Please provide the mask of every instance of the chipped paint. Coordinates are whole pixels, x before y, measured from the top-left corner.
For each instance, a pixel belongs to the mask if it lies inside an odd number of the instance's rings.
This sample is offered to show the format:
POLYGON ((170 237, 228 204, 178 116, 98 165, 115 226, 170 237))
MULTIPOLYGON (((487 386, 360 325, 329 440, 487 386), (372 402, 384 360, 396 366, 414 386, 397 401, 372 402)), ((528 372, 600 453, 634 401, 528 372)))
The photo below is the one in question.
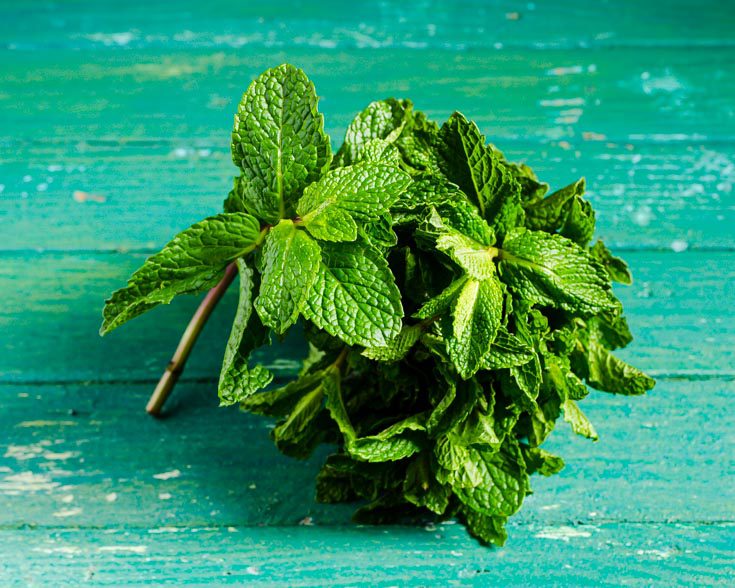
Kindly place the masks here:
POLYGON ((181 476, 181 471, 177 469, 173 470, 156 474, 153 475, 153 478, 160 480, 166 480, 173 479, 177 478, 181 476))
POLYGON ((597 528, 589 525, 582 527, 561 526, 555 527, 545 527, 533 536, 537 538, 556 540, 561 540, 567 542, 571 539, 576 538, 586 538, 591 537, 591 531, 597 528))

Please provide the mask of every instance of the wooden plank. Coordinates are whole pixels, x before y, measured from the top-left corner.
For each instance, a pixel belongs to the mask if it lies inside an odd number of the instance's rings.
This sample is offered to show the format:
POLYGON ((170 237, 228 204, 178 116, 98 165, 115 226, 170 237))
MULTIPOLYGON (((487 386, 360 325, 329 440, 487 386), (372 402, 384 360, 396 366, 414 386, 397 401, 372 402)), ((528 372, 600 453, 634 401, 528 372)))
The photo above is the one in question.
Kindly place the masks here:
MULTIPOLYGON (((280 456, 269 437, 272 420, 217 407, 216 393, 210 386, 185 384, 178 388, 164 420, 153 420, 142 411, 150 388, 140 385, 1 386, 0 429, 6 432, 0 440, 0 528, 53 527, 141 528, 167 526, 292 525, 311 522, 319 526, 348 525, 354 505, 322 505, 314 502, 314 478, 330 448, 323 448, 307 462, 280 456)), ((698 381, 666 379, 647 397, 633 398, 594 393, 581 404, 602 438, 597 444, 575 436, 562 421, 546 446, 566 460, 567 466, 559 476, 533 478, 534 493, 513 520, 519 524, 557 525, 625 522, 648 523, 719 523, 735 521, 735 488, 721 482, 735 474, 735 438, 729 417, 735 383, 732 379, 698 381)))
MULTIPOLYGON (((231 187, 231 178, 236 172, 227 146, 213 146, 183 139, 177 143, 140 144, 83 142, 75 145, 37 143, 0 147, 4 187, 0 209, 0 249, 95 249, 114 250, 158 248, 179 231, 202 218, 220 211, 222 200, 231 187)), ((665 248, 685 246, 692 248, 735 248, 735 209, 732 205, 731 187, 735 180, 735 144, 628 143, 624 144, 595 141, 542 145, 511 140, 501 146, 509 158, 530 163, 540 176, 554 187, 561 187, 584 175, 588 181, 588 196, 598 213, 598 235, 613 247, 638 248, 665 248)))
MULTIPOLYGON (((0 342, 0 381, 121 381, 158 379, 198 301, 193 297, 185 297, 142 316, 104 339, 97 337, 102 303, 144 261, 144 254, 38 253, 4 253, 0 258, 0 290, 4 294, 0 311, 0 327, 4 332, 0 342)), ((621 356, 654 373, 695 374, 731 374, 735 359, 735 307, 731 285, 735 277, 735 254, 719 252, 686 252, 682 253, 626 252, 636 279, 632 287, 617 287, 617 291, 626 308, 636 340, 632 347, 623 351, 621 356)), ((213 379, 217 376, 234 308, 234 290, 207 326, 187 368, 185 377, 213 379)), ((258 356, 282 375, 293 374, 304 351, 297 334, 279 347, 267 348, 258 356)))
POLYGON ((444 119, 456 108, 472 118, 501 145, 510 139, 563 140, 570 142, 601 137, 613 142, 648 141, 732 141, 735 137, 735 124, 730 97, 735 93, 735 77, 731 76, 733 52, 715 48, 624 48, 595 52, 508 49, 500 51, 481 49, 470 51, 384 49, 379 51, 349 51, 308 48, 263 48, 247 45, 237 49, 102 49, 93 52, 49 50, 8 52, 0 76, 0 114, 7 122, 0 133, 5 142, 30 141, 75 143, 92 139, 196 140, 227 147, 235 106, 252 78, 265 69, 287 60, 304 68, 315 83, 330 132, 338 143, 351 117, 372 100, 392 95, 409 97, 436 119, 444 119))
POLYGON ((163 529, 120 530, 0 531, 0 575, 8 586, 44 586, 53 578, 54 586, 178 585, 317 586, 621 586, 719 586, 731 584, 735 556, 731 525, 639 525, 622 523, 596 526, 526 526, 513 529, 513 539, 504 549, 489 549, 477 545, 456 525, 442 525, 428 530, 402 527, 325 529, 316 527, 278 528, 204 528, 171 533, 163 529))
POLYGON ((625 45, 648 46, 661 44, 683 46, 720 44, 730 46, 732 42, 728 4, 714 0, 696 3, 689 0, 671 0, 663 11, 654 4, 622 0, 591 6, 575 0, 557 0, 553 4, 520 0, 497 0, 491 3, 480 0, 465 0, 448 3, 436 0, 418 3, 391 2, 346 4, 337 0, 326 0, 314 6, 293 0, 255 4, 213 0, 204 5, 194 0, 180 0, 174 12, 166 3, 129 2, 124 11, 90 0, 34 5, 7 0, 2 6, 4 14, 0 27, 0 36, 5 46, 20 49, 57 48, 90 49, 112 46, 121 48, 157 46, 241 47, 247 45, 265 47, 302 46, 318 48, 350 48, 365 49, 397 47, 420 50, 426 47, 470 49, 498 44, 538 48, 555 47, 593 48, 625 45))

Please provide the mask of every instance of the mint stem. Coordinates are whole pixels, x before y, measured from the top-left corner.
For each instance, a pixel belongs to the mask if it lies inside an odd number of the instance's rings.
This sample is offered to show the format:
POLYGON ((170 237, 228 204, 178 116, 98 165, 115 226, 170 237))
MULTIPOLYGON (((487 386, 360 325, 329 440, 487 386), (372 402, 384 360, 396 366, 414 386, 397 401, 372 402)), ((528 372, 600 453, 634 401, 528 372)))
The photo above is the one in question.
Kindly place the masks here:
POLYGON ((153 416, 159 416, 162 408, 182 372, 199 335, 217 304, 233 281, 238 272, 237 265, 233 262, 227 266, 222 280, 213 288, 207 294, 192 317, 173 355, 146 406, 146 411, 153 416))

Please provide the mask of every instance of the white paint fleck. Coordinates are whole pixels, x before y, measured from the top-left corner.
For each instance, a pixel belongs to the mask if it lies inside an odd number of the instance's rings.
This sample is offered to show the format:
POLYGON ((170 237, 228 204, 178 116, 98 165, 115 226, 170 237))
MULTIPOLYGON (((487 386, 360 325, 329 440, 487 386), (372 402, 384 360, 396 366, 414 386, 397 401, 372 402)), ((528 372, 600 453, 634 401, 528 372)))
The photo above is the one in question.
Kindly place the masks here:
POLYGON ((153 478, 160 480, 167 480, 177 478, 181 476, 181 471, 177 469, 173 470, 156 474, 153 475, 153 478))
POLYGON ((301 526, 314 526, 313 518, 309 516, 307 516, 300 520, 298 524, 301 526))
POLYGON ((231 527, 227 527, 227 531, 231 533, 239 532, 237 531, 239 530, 235 527, 229 526, 231 527))
POLYGON ((73 502, 74 498, 74 495, 70 494, 69 494, 67 495, 66 495, 61 498, 61 502, 67 504, 73 502))
POLYGON ((4 184, 0 184, 0 194, 2 194, 3 193, 5 189, 5 185, 4 184))
POLYGON ((174 149, 173 153, 175 157, 182 158, 186 158, 189 154, 189 150, 185 148, 181 147, 174 149))
POLYGON ((72 555, 77 554, 82 552, 81 548, 77 546, 60 546, 58 547, 37 547, 33 548, 33 551, 46 554, 59 554, 72 555))
POLYGON ((559 504, 552 504, 550 505, 541 506, 540 509, 542 510, 555 510, 559 508, 560 508, 561 505, 559 504))
MULTIPOLYGON (((78 423, 74 421, 65 421, 43 420, 34 420, 32 421, 23 421, 17 424, 16 427, 26 428, 39 427, 46 427, 69 426, 77 426, 78 423)), ((28 394, 22 393, 17 396, 25 398, 28 397, 28 394)))
POLYGON ((83 509, 79 507, 70 508, 62 509, 58 511, 53 513, 54 517, 62 518, 66 518, 76 516, 82 513, 83 509))
POLYGON ((668 69, 662 76, 652 77, 650 75, 646 78, 642 78, 642 89, 644 93, 649 95, 658 92, 670 93, 683 89, 683 85, 668 69))
POLYGON ((654 549, 642 550, 640 549, 636 551, 636 555, 650 555, 660 560, 666 559, 672 556, 676 551, 672 549, 663 549, 665 550, 654 549))
POLYGON ((79 452, 70 451, 62 452, 55 452, 47 451, 43 453, 43 457, 48 460, 55 461, 55 460, 64 461, 79 456, 79 452))
POLYGON ((589 526, 582 528, 566 526, 561 526, 557 527, 545 527, 533 536, 537 538, 568 541, 573 538, 586 538, 591 536, 591 530, 596 529, 595 527, 589 526))
POLYGON ((126 32, 104 33, 100 32, 82 36, 91 41, 101 43, 106 46, 124 46, 130 43, 137 36, 132 32, 126 32))
POLYGON ((585 102, 584 98, 580 97, 576 98, 562 99, 563 98, 555 99, 545 99, 540 101, 540 106, 551 107, 556 107, 579 106, 584 106, 585 102))
POLYGON ((151 534, 176 533, 181 532, 185 529, 180 527, 166 526, 168 527, 161 527, 153 529, 149 529, 147 533, 151 534))
POLYGON ((126 552, 142 554, 146 553, 148 548, 144 545, 112 545, 110 546, 102 546, 98 548, 98 552, 126 552))
POLYGON ((6 476, 0 484, 0 492, 11 495, 16 496, 25 492, 36 492, 53 490, 61 485, 57 482, 53 482, 50 477, 44 474, 35 474, 31 472, 21 472, 23 473, 6 476))
POLYGON ((172 494, 171 494, 167 492, 162 492, 158 494, 158 498, 161 500, 169 500, 172 498, 172 494))
POLYGON ((245 571, 248 575, 256 575, 256 576, 261 574, 261 570, 256 566, 248 566, 245 571))
POLYGON ((33 178, 29 175, 25 175, 23 178, 23 182, 26 183, 27 183, 31 182, 33 178))
POLYGON ((255 483, 251 483, 248 487, 249 489, 254 490, 257 488, 257 487, 255 483))
POLYGON ((112 492, 105 495, 105 499, 106 501, 111 503, 116 501, 118 497, 118 495, 116 492, 112 492))
POLYGON ((425 525, 424 529, 429 532, 432 532, 436 531, 436 525, 433 523, 429 523, 425 525))
POLYGON ((41 183, 37 185, 36 190, 39 192, 43 192, 47 191, 48 187, 48 184, 46 183, 41 183))
POLYGON ((681 239, 677 239, 672 242, 670 246, 673 251, 677 253, 686 251, 689 245, 688 245, 687 241, 681 239))
POLYGON ((47 171, 52 172, 59 172, 63 170, 64 169, 62 165, 56 164, 52 164, 47 167, 47 171))
POLYGON ((453 550, 449 552, 451 555, 457 557, 462 557, 464 552, 453 550))
POLYGON ((34 444, 26 445, 19 445, 9 444, 4 456, 6 458, 12 458, 21 461, 32 459, 41 455, 46 450, 43 448, 50 446, 51 442, 47 440, 43 440, 34 444))
POLYGON ((632 221, 639 226, 648 226, 651 222, 653 218, 653 214, 652 209, 648 206, 644 205, 633 211, 632 216, 632 221))

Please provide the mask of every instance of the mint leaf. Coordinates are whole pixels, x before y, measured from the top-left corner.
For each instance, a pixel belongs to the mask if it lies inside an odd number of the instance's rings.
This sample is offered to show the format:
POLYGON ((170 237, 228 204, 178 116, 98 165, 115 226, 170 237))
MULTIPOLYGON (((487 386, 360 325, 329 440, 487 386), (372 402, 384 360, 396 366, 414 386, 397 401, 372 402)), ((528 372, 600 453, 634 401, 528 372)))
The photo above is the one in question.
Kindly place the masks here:
POLYGON ((592 424, 582 412, 575 401, 571 399, 566 399, 562 405, 564 416, 564 420, 569 423, 572 429, 575 433, 593 440, 598 440, 598 436, 592 424))
POLYGON ((616 308, 618 303, 610 291, 610 285, 604 270, 587 252, 571 241, 563 237, 542 232, 516 228, 507 235, 504 241, 501 255, 500 272, 503 281, 531 302, 561 308, 584 316, 616 308))
POLYGON ((598 240, 589 250, 591 256, 597 260, 605 269, 612 280, 627 285, 632 284, 632 276, 628 267, 624 260, 614 256, 605 245, 602 240, 598 240))
POLYGON ((176 295, 198 293, 213 287, 221 279, 224 269, 229 262, 254 250, 262 237, 257 219, 245 213, 225 213, 204 219, 179 234, 158 253, 148 258, 142 267, 131 276, 126 287, 116 291, 106 302, 100 333, 104 335, 131 319, 161 304, 168 304, 176 295))
POLYGON ((602 391, 626 395, 641 395, 653 388, 655 381, 638 369, 617 358, 602 345, 593 340, 589 344, 586 356, 587 363, 586 370, 586 379, 591 386, 602 391))
POLYGON ((390 207, 411 181, 407 174, 395 167, 380 163, 365 162, 357 165, 332 170, 321 180, 307 187, 298 203, 297 212, 308 231, 316 238, 329 241, 338 241, 355 240, 357 226, 354 221, 364 222, 377 220, 388 212, 390 207), (351 224, 344 218, 347 214, 354 220, 351 224))
POLYGON ((271 382, 273 375, 262 366, 258 365, 252 368, 248 366, 250 355, 256 349, 269 342, 269 334, 253 311, 252 298, 256 283, 259 279, 252 269, 242 260, 237 261, 240 280, 239 299, 235 317, 226 348, 219 380, 218 393, 222 405, 229 405, 244 401, 253 394, 266 386, 271 382))
POLYGON ((423 332, 423 327, 420 323, 416 325, 404 326, 396 337, 388 342, 386 346, 373 347, 369 347, 362 351, 362 355, 370 359, 386 362, 393 362, 398 361, 404 358, 413 346, 420 338, 423 332))
POLYGON ((440 130, 438 143, 439 165, 442 171, 450 181, 458 185, 475 205, 497 234, 501 236, 511 228, 517 225, 524 215, 520 203, 520 187, 503 162, 501 154, 485 143, 485 138, 474 123, 468 121, 461 113, 455 112, 440 130))
POLYGON ((250 86, 239 104, 232 135, 232 159, 242 171, 240 197, 243 209, 272 225, 282 218, 292 215, 297 200, 306 186, 317 180, 328 168, 331 161, 331 150, 328 136, 323 132, 323 116, 317 111, 317 97, 313 85, 301 69, 285 64, 262 73, 250 86))
POLYGON ((264 325, 271 327, 277 334, 282 334, 297 320, 305 305, 317 276, 321 257, 320 247, 305 231, 301 230, 290 220, 283 220, 269 231, 263 251, 263 276, 258 298, 255 302, 255 307, 264 325))
POLYGON ((475 279, 482 280, 494 278, 496 274, 496 269, 494 261, 498 251, 495 247, 488 247, 456 231, 448 231, 441 235, 437 240, 436 246, 438 250, 447 252, 457 264, 475 279))
POLYGON ((322 258, 316 273, 316 277, 303 312, 305 317, 317 326, 350 345, 361 345, 367 347, 383 347, 400 331, 403 312, 398 289, 385 259, 373 248, 363 243, 324 243, 322 247, 322 258))
POLYGON ((408 122, 412 108, 411 102, 406 100, 387 99, 389 100, 373 102, 367 106, 365 110, 358 114, 348 127, 343 144, 336 157, 339 165, 343 166, 352 164, 363 159, 363 154, 368 144, 377 139, 390 143, 395 142, 408 122))
POLYGON ((471 377, 480 367, 500 326, 502 313, 503 295, 500 283, 496 277, 484 280, 468 279, 458 293, 452 309, 451 331, 444 329, 448 353, 460 376, 465 379, 471 377))

